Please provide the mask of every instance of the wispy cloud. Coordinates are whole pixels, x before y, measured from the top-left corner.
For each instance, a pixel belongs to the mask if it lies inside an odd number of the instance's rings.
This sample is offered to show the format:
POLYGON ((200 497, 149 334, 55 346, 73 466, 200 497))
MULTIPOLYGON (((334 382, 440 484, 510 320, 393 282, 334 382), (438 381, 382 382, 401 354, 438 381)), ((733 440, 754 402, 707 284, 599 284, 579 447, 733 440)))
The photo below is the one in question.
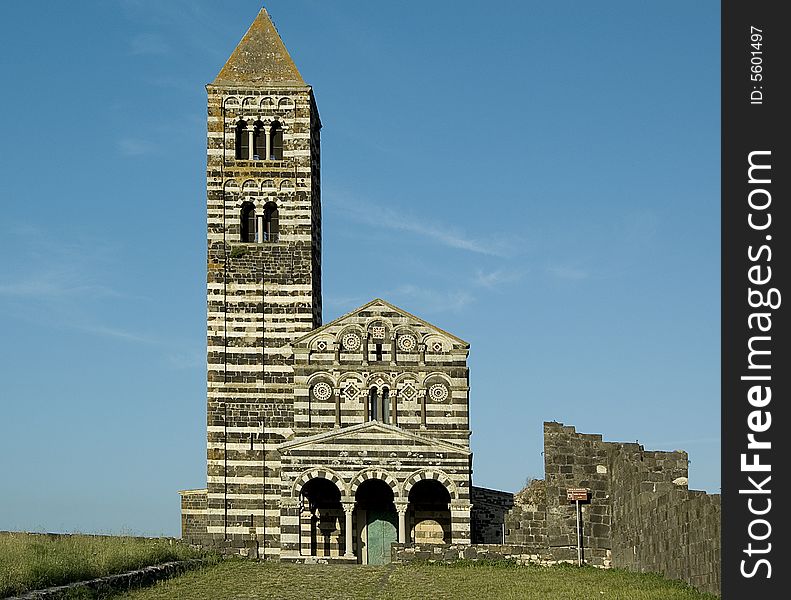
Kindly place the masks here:
POLYGON ((480 270, 477 271, 473 281, 477 285, 483 287, 492 289, 502 285, 515 282, 521 279, 524 275, 524 271, 501 269, 487 272, 480 270))
POLYGON ((122 138, 117 143, 119 152, 126 156, 140 156, 152 154, 158 150, 158 146, 151 141, 133 138, 122 138))
POLYGON ((330 207, 336 206, 342 209, 345 216, 350 217, 356 221, 367 225, 416 235, 445 246, 491 256, 504 257, 511 256, 516 252, 520 241, 513 236, 497 233, 493 233, 487 236, 472 235, 449 223, 433 222, 429 219, 400 210, 398 211, 369 202, 362 203, 351 199, 336 196, 335 201, 330 207))
POLYGON ((26 298, 46 299, 84 296, 99 297, 119 297, 120 293, 104 285, 82 281, 79 273, 73 269, 66 268, 64 269, 47 269, 35 274, 29 275, 19 280, 0 283, 0 296, 26 298))
POLYGON ((163 37, 157 34, 147 33, 143 33, 135 36, 130 42, 130 54, 135 55, 161 55, 166 54, 170 51, 170 47, 163 37))
POLYGON ((474 297, 468 292, 461 290, 444 290, 440 291, 412 284, 404 284, 382 294, 385 299, 391 299, 394 303, 399 304, 404 301, 416 307, 414 310, 424 313, 453 312, 459 312, 474 302, 474 297))
POLYGON ((138 333, 128 331, 119 328, 100 325, 73 325, 73 328, 103 337, 118 339, 129 342, 141 343, 155 345, 161 345, 162 341, 154 337, 138 333))

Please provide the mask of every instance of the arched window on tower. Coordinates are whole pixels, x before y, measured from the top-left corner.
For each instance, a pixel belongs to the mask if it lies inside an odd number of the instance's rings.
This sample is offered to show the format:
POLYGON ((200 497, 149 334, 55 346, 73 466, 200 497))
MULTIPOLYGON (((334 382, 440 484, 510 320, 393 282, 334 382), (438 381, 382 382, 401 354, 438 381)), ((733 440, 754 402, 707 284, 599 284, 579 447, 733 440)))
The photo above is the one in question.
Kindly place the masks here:
POLYGON ((252 155, 253 160, 266 160, 266 138, 265 125, 260 121, 256 121, 254 124, 253 144, 252 155))
POLYGON ((257 232, 257 226, 256 211, 254 205, 249 202, 245 202, 242 207, 241 214, 241 235, 240 237, 242 242, 253 242, 257 241, 256 230, 257 232))
POLYGON ((283 130, 281 125, 278 121, 274 121, 271 126, 270 133, 271 142, 270 159, 273 160, 283 160, 283 130))
POLYGON ((274 202, 268 202, 264 207, 263 232, 263 237, 262 241, 269 242, 275 242, 279 241, 279 212, 277 206, 274 202))
POLYGON ((245 160, 249 158, 249 136, 247 126, 247 122, 241 119, 237 124, 236 128, 235 143, 235 158, 239 160, 245 160))

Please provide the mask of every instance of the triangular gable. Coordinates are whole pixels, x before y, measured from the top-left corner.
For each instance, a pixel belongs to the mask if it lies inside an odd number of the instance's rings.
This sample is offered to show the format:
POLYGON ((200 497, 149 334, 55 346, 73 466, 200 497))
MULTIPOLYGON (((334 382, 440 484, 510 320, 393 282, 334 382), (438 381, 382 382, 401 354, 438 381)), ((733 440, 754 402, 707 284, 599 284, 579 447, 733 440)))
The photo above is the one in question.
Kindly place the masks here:
POLYGON ((343 326, 345 321, 350 319, 358 313, 375 305, 379 304, 389 309, 417 322, 420 326, 424 326, 434 331, 439 334, 446 336, 466 348, 469 348, 469 343, 462 339, 413 314, 398 307, 380 298, 376 298, 371 301, 304 335, 294 340, 293 345, 297 345, 308 340, 335 326, 343 326))
POLYGON ((390 434, 395 438, 407 439, 434 448, 440 448, 448 452, 453 452, 470 455, 471 451, 465 448, 449 442, 419 435, 395 426, 378 422, 367 422, 340 429, 336 429, 302 438, 299 438, 285 442, 277 446, 279 450, 292 450, 303 446, 318 445, 335 439, 354 438, 364 433, 373 431, 390 434))

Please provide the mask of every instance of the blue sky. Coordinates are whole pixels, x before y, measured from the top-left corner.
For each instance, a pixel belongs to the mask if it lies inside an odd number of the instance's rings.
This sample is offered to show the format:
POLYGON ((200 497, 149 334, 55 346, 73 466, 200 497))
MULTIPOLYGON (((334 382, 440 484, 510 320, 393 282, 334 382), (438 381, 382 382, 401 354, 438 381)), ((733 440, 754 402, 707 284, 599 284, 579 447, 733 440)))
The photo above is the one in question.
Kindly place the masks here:
MULTIPOLYGON (((691 487, 718 493, 720 405, 719 3, 714 1, 412 2, 281 0, 266 5, 305 80, 314 86, 322 121, 322 156, 325 323, 378 295, 471 342, 471 404, 476 484, 514 491, 543 472, 542 421, 558 420, 614 441, 638 441, 653 449, 687 449, 691 456, 691 487)), ((0 3, 3 63, 0 252, 1 403, 0 440, 0 528, 179 534, 178 490, 205 486, 205 90, 261 7, 258 1, 160 0, 0 3)))

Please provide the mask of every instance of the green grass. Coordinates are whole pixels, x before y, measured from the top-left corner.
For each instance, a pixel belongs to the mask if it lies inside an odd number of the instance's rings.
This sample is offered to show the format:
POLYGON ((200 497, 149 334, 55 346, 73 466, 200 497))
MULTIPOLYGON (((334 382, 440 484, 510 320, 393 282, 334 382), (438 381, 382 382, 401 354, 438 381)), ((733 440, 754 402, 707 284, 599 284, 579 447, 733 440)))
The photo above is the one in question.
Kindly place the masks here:
POLYGON ((175 560, 203 557, 204 553, 169 539, 146 539, 127 537, 74 535, 54 536, 19 533, 0 533, 0 598, 32 590, 119 573, 175 560))
POLYGON ((599 598, 609 600, 709 600, 715 597, 696 592, 684 584, 667 580, 659 576, 565 566, 551 567, 520 567, 508 564, 464 564, 447 566, 422 564, 376 567, 340 565, 296 565, 271 562, 261 563, 239 560, 228 560, 214 566, 159 583, 152 587, 123 595, 126 600, 250 600, 257 599, 294 600, 486 600, 594 600, 599 598))

